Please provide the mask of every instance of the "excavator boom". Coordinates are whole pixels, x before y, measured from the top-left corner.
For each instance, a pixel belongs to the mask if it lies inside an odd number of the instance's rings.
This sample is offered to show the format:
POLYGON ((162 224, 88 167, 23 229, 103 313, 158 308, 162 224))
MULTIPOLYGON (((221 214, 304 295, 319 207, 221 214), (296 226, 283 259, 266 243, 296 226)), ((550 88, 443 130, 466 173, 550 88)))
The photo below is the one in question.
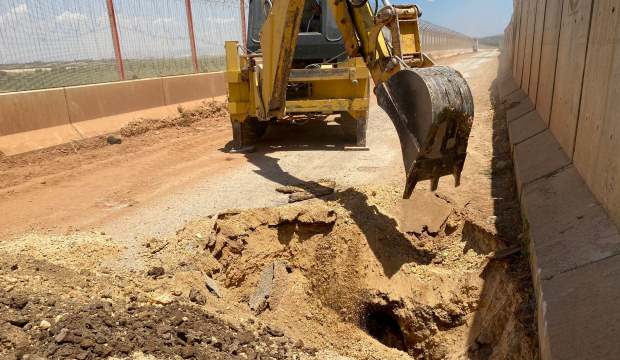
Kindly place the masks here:
MULTIPOLYGON (((432 191, 437 188, 440 177, 452 174, 458 187, 465 160, 469 135, 473 121, 474 108, 472 95, 467 83, 460 73, 448 67, 437 66, 422 52, 419 31, 419 19, 422 13, 417 5, 391 5, 387 0, 383 0, 383 7, 373 9, 367 0, 329 0, 330 12, 334 16, 344 40, 346 50, 349 56, 362 56, 375 83, 374 91, 379 105, 386 111, 396 128, 400 141, 407 178, 404 195, 408 199, 419 181, 430 180, 432 191)), ((259 80, 262 104, 262 116, 268 118, 281 116, 285 113, 286 91, 302 16, 305 0, 266 0, 270 10, 261 32, 261 48, 263 52, 263 68, 259 80)))

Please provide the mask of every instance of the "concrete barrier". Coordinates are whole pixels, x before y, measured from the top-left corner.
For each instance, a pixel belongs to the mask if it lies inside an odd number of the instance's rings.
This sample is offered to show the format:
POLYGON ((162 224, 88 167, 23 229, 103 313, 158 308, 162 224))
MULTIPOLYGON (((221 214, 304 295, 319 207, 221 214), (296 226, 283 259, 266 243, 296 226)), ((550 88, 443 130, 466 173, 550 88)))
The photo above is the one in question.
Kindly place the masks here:
POLYGON ((226 81, 223 71, 218 73, 196 74, 182 76, 178 76, 162 78, 165 103, 167 105, 174 104, 223 95, 226 91, 226 81))
POLYGON ((546 7, 542 38, 542 44, 540 58, 539 83, 537 93, 536 101, 535 101, 538 112, 547 126, 550 121, 556 70, 558 48, 562 17, 563 4, 563 0, 547 0, 546 7))
POLYGON ((562 17, 562 26, 560 35, 556 71, 550 126, 552 132, 566 152, 572 157, 582 92, 582 87, 591 16, 592 0, 569 1, 565 1, 562 17))
POLYGON ((522 89, 527 93, 529 93, 529 87, 531 75, 532 56, 533 52, 534 32, 537 19, 537 4, 539 1, 534 0, 530 0, 528 6, 527 12, 528 22, 527 28, 525 30, 525 36, 526 34, 525 43, 523 64, 522 85, 522 89))
POLYGON ((65 88, 70 120, 75 123, 88 120, 155 107, 165 106, 164 94, 162 90, 162 79, 156 78, 150 79, 71 87, 65 88))
POLYGON ((620 109, 620 48, 618 44, 620 33, 618 26, 620 22, 620 3, 614 0, 601 0, 594 3, 592 25, 585 72, 574 157, 575 166, 592 190, 616 220, 620 219, 620 189, 618 185, 620 178, 620 127, 618 121, 618 116, 620 109))
POLYGON ((529 88, 527 92, 532 102, 536 104, 539 81, 542 45, 544 25, 545 24, 546 6, 547 0, 537 0, 536 17, 536 21, 533 36, 533 43, 531 69, 530 73, 529 88))
POLYGON ((50 90, 40 90, 17 93, 0 94, 0 136, 8 135, 38 129, 63 125, 67 125, 70 123, 65 96, 64 89, 54 89, 50 90))
POLYGON ((175 114, 179 104, 187 108, 198 106, 202 100, 217 97, 222 101, 226 92, 226 84, 223 73, 210 73, 99 84, 13 93, 0 94, 0 150, 7 156, 48 147, 79 139, 114 132, 134 119, 163 117, 175 114))
MULTIPOLYGON (((516 181, 529 240, 528 244, 537 299, 537 317, 542 359, 617 359, 620 349, 617 335, 620 331, 620 287, 617 282, 620 277, 620 153, 620 45, 620 0, 544 0, 538 2, 528 87, 518 70, 528 68, 520 56, 524 33, 518 19, 524 16, 525 10, 514 14, 506 34, 513 37, 505 54, 512 56, 503 60, 513 67, 505 71, 513 77, 512 83, 503 79, 499 90, 503 104, 508 107, 507 120, 514 161, 516 181), (537 39, 541 39, 540 53, 536 53, 537 39), (540 19, 543 5, 545 16, 540 19)), ((522 0, 514 0, 516 9, 522 0)))

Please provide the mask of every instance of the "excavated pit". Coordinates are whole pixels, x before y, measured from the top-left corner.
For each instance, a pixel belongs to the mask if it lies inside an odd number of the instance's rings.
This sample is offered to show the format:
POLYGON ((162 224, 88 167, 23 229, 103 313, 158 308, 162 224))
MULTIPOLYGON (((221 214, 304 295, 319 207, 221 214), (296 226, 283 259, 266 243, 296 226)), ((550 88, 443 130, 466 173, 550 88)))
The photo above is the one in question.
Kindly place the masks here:
POLYGON ((535 359, 537 350, 533 300, 527 261, 519 252, 509 251, 490 223, 434 194, 420 192, 411 203, 403 203, 397 187, 379 187, 341 190, 322 198, 271 208, 226 211, 188 224, 173 237, 145 239, 140 251, 110 241, 105 236, 79 235, 51 239, 33 235, 0 245, 0 280, 14 285, 0 294, 0 326, 25 335, 0 337, 0 355, 25 353, 28 348, 50 358, 64 358, 58 354, 88 359, 107 353, 123 358, 137 351, 163 359, 172 353, 194 358, 241 359, 264 355, 280 359, 535 359), (145 266, 140 271, 125 266, 137 259, 145 266), (48 331, 41 328, 42 319, 52 324, 48 331), (97 341, 117 344, 111 349, 97 341), (207 319, 211 325, 205 327, 199 319, 207 319), (131 252, 136 259, 125 258, 131 252))
POLYGON ((396 188, 385 187, 377 189, 348 189, 323 198, 274 208, 225 212, 205 221, 189 225, 179 236, 183 239, 207 233, 203 244, 215 261, 208 273, 227 288, 229 299, 248 305, 257 317, 286 329, 295 337, 318 348, 328 348, 355 358, 413 359, 501 358, 532 359, 537 351, 533 321, 533 299, 530 288, 527 260, 517 251, 505 252, 511 245, 501 242, 493 225, 431 193, 421 192, 412 202, 403 203, 396 188), (412 216, 422 219, 410 222, 412 216))
POLYGON ((407 352, 407 348, 403 332, 398 321, 396 316, 389 307, 370 305, 367 309, 364 318, 364 328, 368 334, 386 346, 392 348, 402 351, 407 352))

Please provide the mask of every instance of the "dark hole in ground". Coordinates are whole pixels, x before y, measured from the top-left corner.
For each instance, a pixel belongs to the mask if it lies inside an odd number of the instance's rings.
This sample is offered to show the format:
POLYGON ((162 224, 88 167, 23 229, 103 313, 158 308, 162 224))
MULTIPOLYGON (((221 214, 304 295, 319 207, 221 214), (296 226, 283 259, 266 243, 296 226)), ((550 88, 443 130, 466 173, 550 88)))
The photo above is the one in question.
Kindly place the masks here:
POLYGON ((383 307, 372 306, 367 309, 365 320, 365 327, 368 334, 385 345, 402 351, 407 351, 404 335, 398 322, 396 317, 390 309, 383 307))

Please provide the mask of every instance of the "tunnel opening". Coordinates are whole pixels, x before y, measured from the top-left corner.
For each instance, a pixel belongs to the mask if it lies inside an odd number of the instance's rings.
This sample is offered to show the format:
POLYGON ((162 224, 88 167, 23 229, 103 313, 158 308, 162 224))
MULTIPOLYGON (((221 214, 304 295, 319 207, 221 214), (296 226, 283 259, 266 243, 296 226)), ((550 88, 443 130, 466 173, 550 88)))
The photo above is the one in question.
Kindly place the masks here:
POLYGON ((364 317, 364 327, 367 333, 374 338, 386 346, 407 352, 407 349, 404 334, 393 311, 387 307, 383 306, 372 305, 367 307, 366 313, 364 317))

